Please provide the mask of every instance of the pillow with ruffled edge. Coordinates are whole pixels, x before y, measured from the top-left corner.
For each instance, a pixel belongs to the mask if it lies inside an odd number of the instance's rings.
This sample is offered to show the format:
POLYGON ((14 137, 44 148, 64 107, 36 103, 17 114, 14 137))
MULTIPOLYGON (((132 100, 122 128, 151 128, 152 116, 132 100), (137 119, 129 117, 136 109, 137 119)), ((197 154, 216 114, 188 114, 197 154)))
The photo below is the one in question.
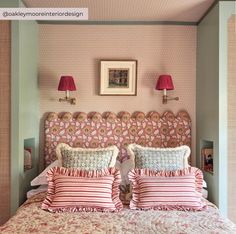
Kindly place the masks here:
POLYGON ((178 147, 170 148, 161 148, 145 147, 135 144, 129 144, 127 147, 127 152, 133 164, 133 168, 148 168, 154 170, 174 170, 186 168, 190 166, 188 163, 188 159, 190 155, 191 151, 189 147, 190 146, 184 145, 178 147))
MULTIPOLYGON (((129 183, 128 174, 132 169, 137 168, 135 164, 135 156, 134 149, 137 148, 142 150, 149 149, 156 151, 163 152, 173 150, 177 149, 175 148, 185 150, 182 152, 185 152, 184 157, 182 163, 183 167, 177 169, 180 169, 185 168, 190 166, 188 163, 188 158, 191 152, 189 147, 184 145, 185 146, 182 146, 174 148, 157 148, 147 147, 143 147, 134 143, 133 144, 129 144, 127 147, 127 151, 129 158, 121 163, 120 168, 122 177, 122 181, 124 185, 130 184, 129 183)), ((164 167, 160 169, 165 171, 166 167, 164 167)))
MULTIPOLYGON (((48 184, 47 179, 47 172, 52 168, 56 166, 59 166, 59 161, 57 160, 53 162, 49 165, 36 177, 31 181, 31 186, 47 185, 48 184)), ((117 160, 116 159, 115 168, 116 168, 121 171, 121 163, 117 160)))
POLYGON ((48 190, 47 195, 45 199, 42 204, 42 209, 47 210, 51 212, 61 212, 92 211, 118 211, 124 207, 119 199, 119 187, 121 180, 120 173, 117 169, 113 168, 109 168, 102 170, 96 171, 98 170, 90 171, 82 170, 70 168, 58 167, 54 167, 48 171, 47 175, 48 179, 48 190))
POLYGON ((133 194, 130 204, 130 209, 138 209, 147 210, 151 209, 166 210, 184 210, 197 211, 207 208, 206 203, 202 199, 203 174, 201 170, 193 167, 189 167, 181 170, 171 171, 155 171, 147 169, 134 169, 130 172, 129 172, 128 176, 132 184, 133 194))
POLYGON ((56 154, 59 162, 59 166, 61 166, 69 168, 73 167, 76 168, 88 170, 93 170, 102 169, 115 166, 117 157, 119 152, 118 148, 116 146, 112 146, 104 148, 74 148, 64 143, 61 143, 57 145, 56 150, 56 154), (64 150, 65 155, 61 154, 64 150))
MULTIPOLYGON (((128 159, 124 161, 119 165, 119 168, 121 172, 122 181, 121 184, 121 199, 123 204, 125 205, 129 205, 132 195, 130 182, 128 177, 128 173, 133 169, 135 168, 135 165, 133 160, 132 159, 128 159)), ((202 193, 204 198, 207 198, 207 184, 205 180, 203 180, 203 186, 202 193)))
MULTIPOLYGON (((122 200, 123 204, 129 204, 131 199, 132 194, 131 189, 130 182, 128 178, 128 173, 133 169, 138 167, 135 164, 135 156, 134 149, 137 148, 144 151, 148 149, 149 150, 150 149, 154 151, 164 152, 167 151, 173 151, 177 148, 177 150, 182 150, 186 152, 184 156, 184 160, 182 161, 183 167, 177 168, 180 169, 185 168, 189 166, 188 162, 188 158, 191 152, 189 147, 184 145, 179 147, 174 148, 162 148, 144 147, 137 144, 133 143, 134 144, 129 144, 127 147, 127 151, 129 158, 121 163, 120 167, 122 179, 122 184, 121 186, 122 190, 121 194, 122 196, 122 200)), ((161 167, 160 170, 164 170, 167 168, 165 167, 161 167)))

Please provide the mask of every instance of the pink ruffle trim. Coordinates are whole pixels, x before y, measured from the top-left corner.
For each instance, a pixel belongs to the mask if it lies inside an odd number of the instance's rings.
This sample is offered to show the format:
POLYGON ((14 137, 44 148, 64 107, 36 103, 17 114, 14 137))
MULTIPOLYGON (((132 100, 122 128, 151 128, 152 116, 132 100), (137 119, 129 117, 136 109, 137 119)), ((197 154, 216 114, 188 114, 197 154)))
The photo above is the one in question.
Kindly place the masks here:
POLYGON ((49 211, 53 213, 57 213, 70 212, 117 212, 123 208, 112 209, 104 208, 100 208, 84 207, 68 207, 54 208, 56 209, 52 208, 44 207, 44 205, 43 204, 41 208, 49 211))
POLYGON ((206 204, 205 203, 202 207, 194 208, 187 207, 179 205, 157 205, 152 207, 144 208, 136 207, 138 208, 132 208, 130 209, 146 210, 167 210, 165 211, 171 210, 188 211, 196 211, 207 210, 208 208, 206 204))
POLYGON ((134 169, 128 173, 128 176, 131 182, 136 183, 136 176, 143 176, 143 175, 155 177, 172 177, 181 176, 185 175, 194 174, 196 179, 195 182, 196 187, 196 191, 202 193, 203 181, 203 174, 201 170, 197 168, 193 167, 188 167, 188 168, 171 171, 164 170, 160 171, 151 170, 146 168, 144 169, 134 169))
POLYGON ((186 175, 194 175, 195 177, 195 186, 196 196, 200 198, 201 199, 202 190, 203 182, 203 174, 201 170, 197 168, 193 167, 189 167, 181 170, 171 171, 156 171, 148 169, 134 169, 128 173, 129 180, 132 182, 133 193, 133 197, 131 201, 130 206, 131 209, 150 210, 154 209, 155 210, 170 210, 191 211, 199 211, 205 209, 207 209, 207 206, 205 202, 201 201, 199 201, 199 206, 186 206, 182 204, 177 205, 179 204, 166 205, 160 202, 159 204, 155 204, 151 205, 146 208, 143 208, 138 205, 139 201, 139 185, 137 181, 139 176, 162 177, 180 177, 186 175))
POLYGON ((71 168, 66 168, 57 166, 50 169, 47 174, 48 186, 48 190, 47 195, 41 206, 42 209, 47 210, 51 212, 68 212, 89 211, 87 212, 94 211, 92 212, 100 211, 105 212, 118 211, 122 209, 123 207, 122 203, 119 198, 119 187, 121 180, 120 171, 115 168, 108 168, 101 170, 96 170, 90 171, 71 168), (112 195, 111 193, 113 204, 114 202, 115 209, 111 208, 107 208, 97 207, 98 208, 92 207, 65 207, 55 208, 55 209, 50 207, 52 202, 55 195, 55 191, 54 176, 57 175, 63 175, 75 177, 90 178, 94 178, 103 177, 109 175, 115 176, 114 177, 114 181, 112 187, 112 195))
POLYGON ((73 168, 57 167, 59 166, 51 168, 47 173, 47 177, 48 181, 52 181, 54 175, 56 174, 69 176, 78 177, 84 177, 88 178, 101 177, 108 175, 114 175, 115 178, 121 178, 119 170, 113 167, 114 168, 108 168, 100 170, 93 170, 91 171, 73 168))

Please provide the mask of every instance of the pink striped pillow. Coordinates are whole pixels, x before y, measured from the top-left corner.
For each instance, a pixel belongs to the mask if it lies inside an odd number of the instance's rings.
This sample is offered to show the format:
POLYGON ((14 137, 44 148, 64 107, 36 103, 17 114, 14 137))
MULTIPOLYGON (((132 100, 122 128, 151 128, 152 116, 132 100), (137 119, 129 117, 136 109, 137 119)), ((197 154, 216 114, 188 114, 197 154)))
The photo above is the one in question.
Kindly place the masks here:
POLYGON ((42 204, 42 209, 44 209, 53 212, 59 212, 68 211, 72 212, 79 211, 116 211, 122 209, 123 205, 119 199, 119 185, 121 181, 120 173, 117 169, 113 168, 104 169, 100 171, 88 171, 76 169, 60 167, 54 167, 48 171, 48 192, 46 197, 42 204))
POLYGON ((184 169, 175 171, 154 171, 147 169, 135 169, 128 173, 129 178, 132 183, 133 191, 133 196, 130 205, 130 209, 150 209, 171 210, 175 209, 180 210, 201 210, 206 207, 206 203, 202 201, 202 195, 203 175, 200 169, 192 167, 189 167, 184 169))

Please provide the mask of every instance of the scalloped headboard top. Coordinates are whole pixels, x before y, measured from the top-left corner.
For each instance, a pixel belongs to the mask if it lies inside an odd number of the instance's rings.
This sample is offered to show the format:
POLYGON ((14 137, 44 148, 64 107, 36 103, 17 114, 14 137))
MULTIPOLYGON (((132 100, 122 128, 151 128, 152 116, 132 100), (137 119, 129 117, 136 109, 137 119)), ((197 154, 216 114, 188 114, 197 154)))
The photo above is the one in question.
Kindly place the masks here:
POLYGON ((126 150, 126 146, 131 143, 136 143, 143 146, 156 147, 174 147, 182 145, 187 145, 191 147, 191 120, 188 113, 185 111, 181 111, 174 115, 171 111, 164 112, 161 116, 158 112, 152 111, 146 115, 142 112, 135 112, 132 114, 124 111, 117 114, 117 115, 112 112, 105 112, 101 114, 97 112, 91 112, 87 114, 83 112, 79 112, 74 114, 68 112, 59 114, 54 112, 49 113, 45 121, 45 146, 44 150, 45 156, 45 164, 48 165, 56 159, 55 148, 61 142, 66 143, 73 147, 90 148, 97 148, 106 147, 112 145, 116 145, 120 151, 119 157, 121 161, 123 161, 128 158, 126 150))

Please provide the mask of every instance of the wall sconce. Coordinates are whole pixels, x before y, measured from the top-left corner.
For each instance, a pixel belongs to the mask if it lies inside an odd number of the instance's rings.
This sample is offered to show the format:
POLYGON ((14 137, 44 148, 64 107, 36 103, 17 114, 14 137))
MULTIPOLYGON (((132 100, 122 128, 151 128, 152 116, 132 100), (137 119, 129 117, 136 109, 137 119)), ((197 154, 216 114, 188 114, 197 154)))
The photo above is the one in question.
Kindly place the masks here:
POLYGON ((156 90, 163 90, 163 98, 162 102, 163 104, 167 104, 167 101, 170 100, 177 100, 175 101, 179 100, 179 97, 168 97, 167 94, 167 90, 174 90, 174 87, 171 76, 169 75, 160 75, 156 85, 156 90))
POLYGON ((66 97, 64 98, 60 98, 59 101, 62 102, 69 102, 69 103, 74 105, 75 103, 76 105, 76 100, 75 98, 71 98, 69 92, 70 91, 75 91, 76 89, 76 88, 73 77, 71 76, 61 76, 60 81, 58 86, 58 90, 61 91, 65 91, 66 93, 66 97))

